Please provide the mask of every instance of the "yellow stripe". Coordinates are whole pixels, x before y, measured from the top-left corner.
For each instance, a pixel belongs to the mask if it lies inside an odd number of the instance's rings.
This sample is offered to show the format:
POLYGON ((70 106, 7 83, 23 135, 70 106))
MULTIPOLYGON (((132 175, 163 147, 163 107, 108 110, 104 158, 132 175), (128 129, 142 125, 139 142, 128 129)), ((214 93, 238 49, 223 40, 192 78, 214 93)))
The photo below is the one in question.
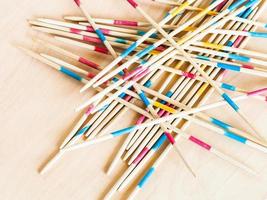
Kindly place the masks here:
MULTIPOLYGON (((218 12, 214 11, 210 11, 206 14, 213 15, 215 15, 220 14, 218 12)), ((192 10, 201 11, 201 12, 205 9, 201 8, 193 7, 195 8, 192 10)))
POLYGON ((202 42, 203 46, 206 47, 215 49, 220 50, 224 48, 224 46, 222 45, 205 42, 202 42))
POLYGON ((208 83, 204 83, 204 85, 202 85, 202 86, 197 92, 196 94, 199 98, 201 96, 209 85, 208 83))
POLYGON ((195 31, 197 27, 191 26, 188 27, 183 30, 188 31, 195 31))
POLYGON ((163 104, 156 101, 152 104, 156 107, 159 108, 160 108, 170 113, 176 113, 176 110, 168 106, 163 104))
POLYGON ((219 13, 215 11, 209 11, 208 14, 213 15, 217 15, 219 13))
POLYGON ((153 50, 148 54, 154 55, 158 55, 160 52, 161 51, 153 50))
POLYGON ((170 13, 170 14, 173 18, 175 16, 185 9, 189 4, 189 2, 186 2, 181 5, 179 6, 181 7, 177 7, 172 11, 170 13))

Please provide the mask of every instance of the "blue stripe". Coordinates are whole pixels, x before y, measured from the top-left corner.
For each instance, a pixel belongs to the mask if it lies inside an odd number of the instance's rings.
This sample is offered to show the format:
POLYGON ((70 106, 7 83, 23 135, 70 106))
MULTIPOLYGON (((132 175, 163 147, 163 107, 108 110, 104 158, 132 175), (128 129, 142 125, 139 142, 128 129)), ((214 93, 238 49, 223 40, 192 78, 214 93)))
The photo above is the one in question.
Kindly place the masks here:
POLYGON ((141 180, 140 180, 138 184, 139 188, 142 188, 148 180, 150 176, 154 173, 155 169, 154 167, 151 167, 146 173, 141 180))
POLYGON ((249 62, 250 60, 250 58, 246 56, 242 56, 234 54, 230 54, 227 56, 231 59, 237 60, 243 62, 249 62))
POLYGON ((221 88, 228 89, 226 90, 236 91, 236 87, 232 85, 226 83, 222 83, 221 86, 221 88))
POLYGON ((99 111, 100 112, 102 112, 106 110, 110 104, 107 104, 103 106, 99 111))
POLYGON ((240 110, 239 109, 239 107, 234 103, 236 102, 233 102, 231 98, 225 93, 221 96, 226 100, 224 101, 227 101, 230 106, 236 111, 240 110))
POLYGON ((154 49, 156 47, 153 45, 151 45, 149 46, 137 53, 136 57, 141 58, 142 57, 154 49))
POLYGON ((121 98, 124 98, 126 95, 126 93, 122 93, 118 96, 121 98))
POLYGON ((61 66, 59 71, 60 71, 65 74, 79 81, 83 80, 82 79, 82 77, 75 73, 66 68, 61 66))
POLYGON ((146 62, 147 64, 147 61, 142 59, 141 62, 141 63, 143 66, 146 62))
POLYGON ((106 38, 100 29, 96 29, 95 31, 101 41, 103 42, 107 39, 106 38))
POLYGON ((234 43, 232 41, 228 41, 226 44, 226 46, 230 47, 233 46, 234 43))
POLYGON ((169 16, 170 15, 169 11, 168 14, 167 12, 163 18, 165 18, 169 16))
POLYGON ((245 4, 245 7, 250 7, 257 3, 258 2, 260 1, 258 0, 251 0, 245 4))
POLYGON ((151 149, 154 149, 152 150, 157 151, 166 140, 167 138, 165 134, 162 134, 161 136, 152 147, 151 149))
POLYGON ((116 137, 116 136, 120 136, 121 135, 126 134, 132 131, 137 127, 135 126, 131 126, 123 129, 121 129, 117 131, 112 132, 111 134, 116 137))
POLYGON ((230 11, 233 11, 234 10, 238 7, 247 0, 238 0, 236 1, 228 7, 229 12, 230 11))
POLYGON ((249 34, 253 37, 266 38, 267 38, 267 33, 257 32, 249 32, 249 34))
POLYGON ((168 91, 165 96, 166 96, 170 98, 173 94, 173 92, 172 91, 168 91))
POLYGON ((211 60, 206 56, 204 56, 198 55, 197 58, 198 59, 209 61, 211 60))
POLYGON ((246 138, 242 137, 231 132, 226 131, 224 134, 226 136, 232 139, 245 144, 247 140, 246 138))
POLYGON ((211 122, 216 125, 224 129, 227 129, 231 126, 215 118, 211 118, 211 122))
POLYGON ((121 70, 118 74, 121 76, 124 76, 124 72, 122 71, 121 70))
POLYGON ((130 54, 137 46, 137 43, 135 42, 133 43, 125 50, 120 54, 120 57, 124 58, 130 54))
POLYGON ((248 17, 253 11, 253 9, 251 7, 249 8, 245 11, 244 11, 240 17, 242 18, 246 18, 244 19, 248 18, 248 17))
POLYGON ((83 134, 92 126, 89 125, 87 126, 86 126, 79 130, 75 135, 76 136, 78 136, 83 134))
MULTIPOLYGON (((165 94, 165 96, 170 98, 173 94, 173 92, 169 91, 165 94)), ((163 100, 161 100, 162 105, 163 104, 166 104, 167 102, 163 100)))
MULTIPOLYGON (((138 30, 137 32, 137 36, 138 35, 142 36, 146 34, 146 32, 141 30, 138 30)), ((158 37, 156 33, 154 33, 150 35, 150 38, 157 38, 158 37)))
POLYGON ((145 92, 142 92, 138 94, 145 105, 145 106, 149 106, 150 104, 150 102, 144 93, 145 92))
POLYGON ((223 69, 226 69, 234 71, 240 71, 240 67, 235 65, 222 63, 218 62, 217 65, 219 67, 223 69))
POLYGON ((113 82, 117 82, 119 79, 117 77, 113 77, 112 80, 113 82))
POLYGON ((267 28, 267 24, 266 23, 264 27, 267 28))
POLYGON ((118 43, 127 44, 126 40, 121 38, 118 38, 114 41, 118 43))
POLYGON ((145 87, 150 88, 152 84, 153 83, 149 80, 147 81, 146 81, 144 85, 145 87))

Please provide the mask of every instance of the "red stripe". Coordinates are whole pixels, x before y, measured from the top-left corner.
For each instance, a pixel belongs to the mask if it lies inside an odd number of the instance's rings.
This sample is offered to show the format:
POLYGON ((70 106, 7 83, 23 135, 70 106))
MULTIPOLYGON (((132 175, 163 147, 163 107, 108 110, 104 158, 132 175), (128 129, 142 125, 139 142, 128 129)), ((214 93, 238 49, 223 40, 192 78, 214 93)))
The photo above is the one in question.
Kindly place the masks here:
POLYGON ((111 30, 106 29, 102 29, 101 27, 100 31, 101 30, 103 34, 108 35, 109 35, 110 31, 111 30))
POLYGON ((167 49, 163 46, 159 46, 154 50, 163 51, 167 49))
POLYGON ((95 75, 95 74, 88 72, 87 77, 91 79, 96 76, 95 75))
POLYGON ((167 132, 165 132, 165 134, 171 144, 175 144, 175 140, 171 134, 167 132))
POLYGON ((204 142, 198 139, 193 136, 190 136, 189 139, 190 140, 193 142, 206 149, 209 150, 211 149, 211 146, 204 142))
POLYGON ((80 6, 81 3, 80 0, 74 0, 74 1, 78 7, 79 6, 80 6))
POLYGON ((263 88, 261 89, 255 90, 247 93, 248 96, 258 95, 263 93, 267 91, 267 88, 263 88))
POLYGON ((254 69, 254 67, 250 65, 243 65, 240 67, 250 69, 254 69))
POLYGON ((99 69, 99 65, 93 62, 86 59, 87 58, 80 57, 78 61, 86 65, 96 69, 99 69))
POLYGON ((182 75, 191 79, 195 79, 196 75, 192 73, 188 72, 182 72, 182 75))
POLYGON ((113 24, 115 25, 119 25, 134 26, 138 26, 138 23, 134 21, 122 20, 114 20, 113 24))
POLYGON ((221 3, 216 7, 216 11, 219 12, 225 5, 228 1, 229 0, 226 0, 221 3))
POLYGON ((94 30, 92 26, 86 26, 87 31, 90 32, 94 32, 94 30))
POLYGON ((80 34, 81 30, 73 28, 70 28, 70 31, 71 33, 80 34))
MULTIPOLYGON (((86 26, 86 30, 89 32, 95 32, 95 31, 92 26, 86 26)), ((103 33, 104 34, 109 35, 110 31, 111 30, 105 29, 100 29, 103 33)))
POLYGON ((100 47, 95 47, 95 51, 98 52, 105 54, 108 54, 108 49, 100 47))
POLYGON ((87 42, 100 43, 102 43, 100 39, 98 38, 87 36, 83 36, 83 40, 87 42))
POLYGON ((138 5, 134 0, 127 0, 135 9, 138 5))

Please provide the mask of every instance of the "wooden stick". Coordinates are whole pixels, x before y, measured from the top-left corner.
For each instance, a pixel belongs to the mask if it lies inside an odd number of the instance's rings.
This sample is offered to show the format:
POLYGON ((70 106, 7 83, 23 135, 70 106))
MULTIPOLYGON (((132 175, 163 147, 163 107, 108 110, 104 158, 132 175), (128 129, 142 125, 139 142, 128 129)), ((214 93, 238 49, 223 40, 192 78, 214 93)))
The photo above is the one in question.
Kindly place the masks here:
MULTIPOLYGON (((141 44, 150 36, 157 30, 153 28, 144 35, 138 40, 134 43, 127 49, 116 59, 107 66, 106 66, 104 70, 103 70, 93 79, 83 88, 82 87, 81 92, 85 91, 87 89, 92 85, 100 78, 108 72, 123 59, 127 56, 136 48, 141 44)), ((165 24, 174 17, 186 8, 190 3, 194 2, 194 0, 190 1, 188 1, 184 4, 178 8, 179 7, 177 7, 173 9, 169 12, 168 13, 167 17, 166 17, 159 23, 161 26, 165 24)))

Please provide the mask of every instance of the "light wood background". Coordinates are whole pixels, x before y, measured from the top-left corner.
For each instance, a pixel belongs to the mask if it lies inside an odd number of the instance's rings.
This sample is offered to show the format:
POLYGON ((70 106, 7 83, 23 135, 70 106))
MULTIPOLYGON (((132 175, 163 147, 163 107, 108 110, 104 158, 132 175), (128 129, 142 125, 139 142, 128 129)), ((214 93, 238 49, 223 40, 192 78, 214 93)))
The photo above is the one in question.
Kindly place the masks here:
MULTIPOLYGON (((122 138, 100 144, 86 149, 68 153, 61 160, 51 171, 43 176, 38 174, 38 170, 55 151, 73 125, 78 119, 81 113, 75 113, 74 108, 86 99, 91 93, 84 95, 79 94, 80 84, 23 54, 12 45, 18 43, 36 50, 42 49, 29 38, 34 36, 41 37, 41 34, 32 31, 27 24, 27 19, 37 17, 51 17, 60 19, 63 15, 80 13, 72 1, 54 0, 15 0, 11 1, 0 1, 0 126, 0 200, 57 200, 61 199, 68 200, 101 199, 105 193, 120 174, 125 167, 122 163, 116 172, 109 177, 104 172, 107 165, 121 143, 122 138)), ((217 135, 203 128, 192 125, 187 131, 191 133, 205 139, 224 152, 242 161, 259 172, 259 177, 253 177, 191 144, 184 140, 179 143, 182 152, 198 176, 196 180, 192 178, 174 152, 170 153, 167 159, 162 164, 145 187, 143 192, 139 194, 138 199, 159 199, 200 200, 204 199, 221 200, 264 200, 267 196, 267 155, 217 135)), ((123 0, 87 0, 88 11, 94 16, 106 18, 136 19, 143 20, 141 16, 137 13, 123 0)), ((267 127, 266 122, 267 107, 266 103, 252 99, 240 103, 243 110, 262 134, 267 138, 267 127)), ((226 78, 229 82, 248 89, 256 89, 267 85, 266 79, 238 75, 230 72, 226 78)), ((239 118, 225 107, 208 112, 213 116, 218 117, 246 131, 245 125, 239 123, 239 118)), ((164 13, 164 8, 148 0, 144 0, 142 5, 151 15, 157 19, 164 13)), ((266 39, 255 39, 247 45, 249 49, 255 49, 267 53, 266 39)), ((128 121, 118 123, 112 128, 125 127, 132 118, 128 116, 128 121)), ((102 57, 82 51, 86 56, 96 61, 102 57)), ((127 196, 128 192, 116 195, 115 199, 123 199, 127 196)), ((267 8, 259 20, 264 21, 266 15, 267 8)), ((215 96, 209 102, 219 98, 215 96)))

